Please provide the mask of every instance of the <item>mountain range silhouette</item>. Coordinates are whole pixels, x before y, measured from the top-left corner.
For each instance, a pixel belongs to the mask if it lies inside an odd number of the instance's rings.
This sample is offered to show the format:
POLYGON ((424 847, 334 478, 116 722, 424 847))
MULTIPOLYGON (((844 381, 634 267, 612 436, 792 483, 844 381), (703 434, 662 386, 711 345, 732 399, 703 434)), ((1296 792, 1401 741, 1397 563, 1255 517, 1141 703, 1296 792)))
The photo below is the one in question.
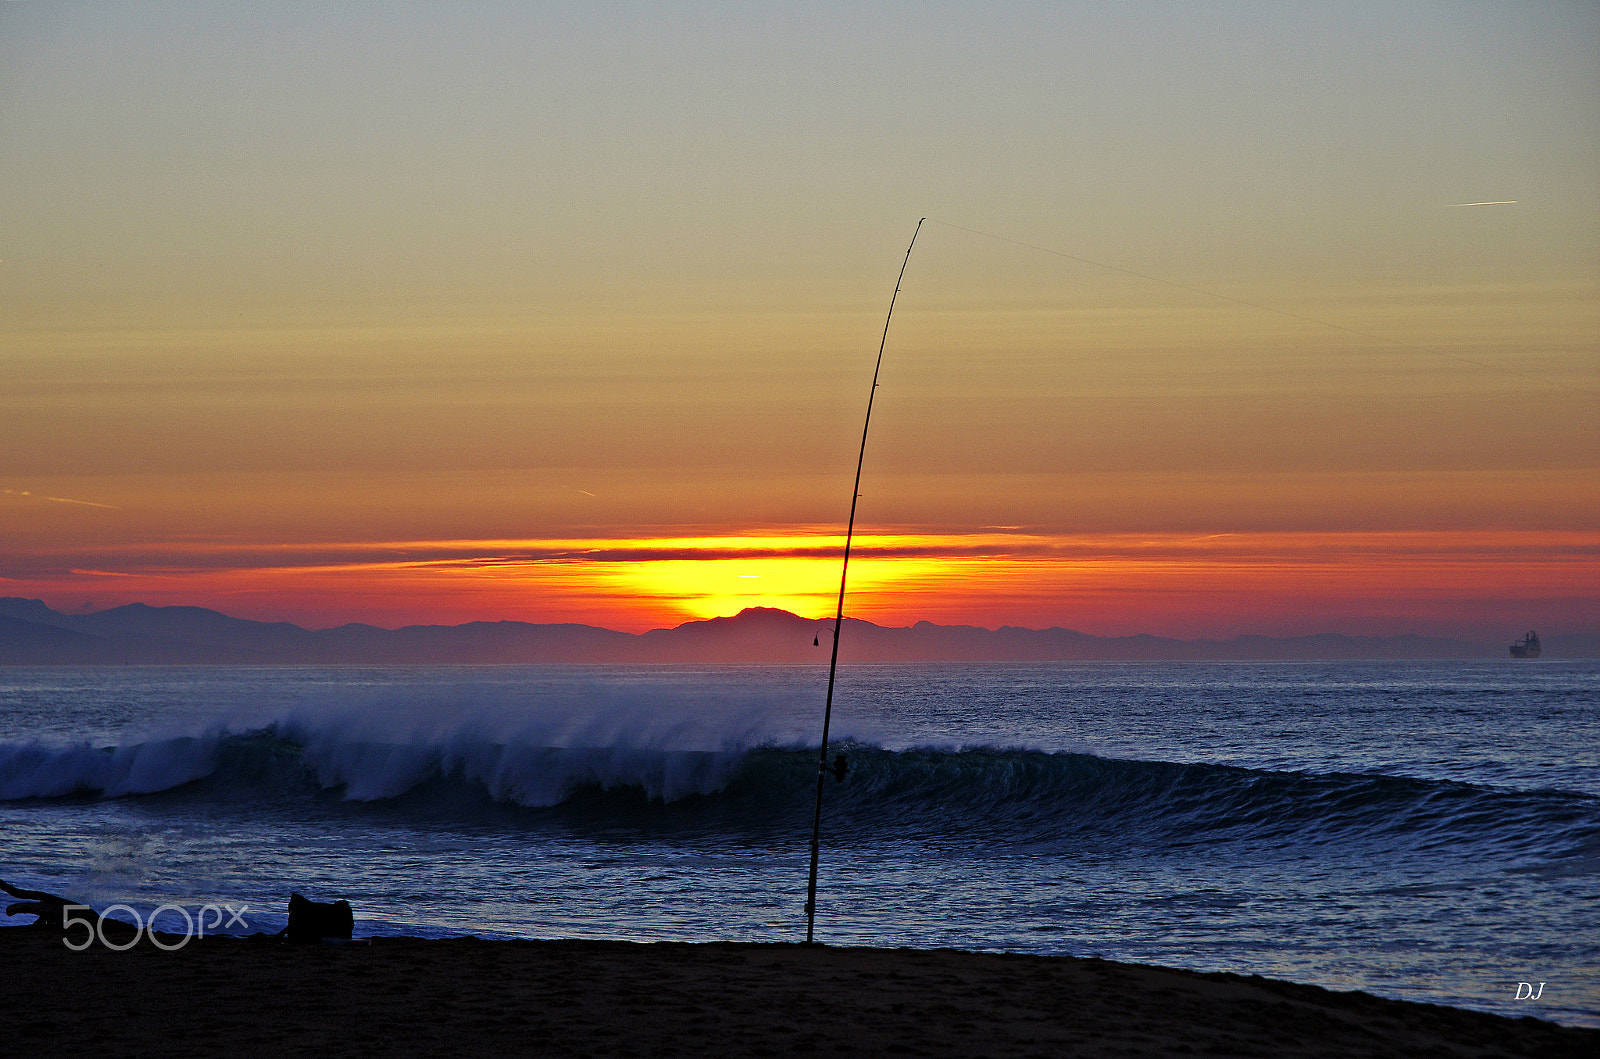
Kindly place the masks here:
MULTIPOLYGON (((359 623, 312 631, 290 623, 244 620, 199 607, 131 604, 88 614, 64 614, 35 599, 0 598, 0 664, 42 665, 69 664, 738 663, 826 664, 831 643, 833 619, 809 619, 778 609, 752 608, 732 616, 685 622, 677 627, 633 634, 580 624, 537 624, 513 621, 473 622, 453 626, 415 625, 389 629, 359 623)), ((841 636, 841 662, 1445 659, 1505 657, 1505 647, 1423 636, 1361 637, 1332 634, 1293 637, 1241 636, 1226 640, 1180 640, 1147 635, 1100 637, 1062 628, 946 626, 923 621, 907 627, 887 627, 847 618, 841 636)), ((1600 656, 1600 637, 1550 638, 1551 657, 1600 656)))

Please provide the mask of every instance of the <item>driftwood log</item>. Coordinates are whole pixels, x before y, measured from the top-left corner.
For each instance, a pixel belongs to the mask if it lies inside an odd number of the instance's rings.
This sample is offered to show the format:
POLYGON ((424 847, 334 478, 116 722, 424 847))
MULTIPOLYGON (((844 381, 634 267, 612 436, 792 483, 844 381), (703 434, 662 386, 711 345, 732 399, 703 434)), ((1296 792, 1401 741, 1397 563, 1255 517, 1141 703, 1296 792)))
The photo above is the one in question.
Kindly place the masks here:
POLYGON ((0 880, 0 890, 20 900, 6 906, 6 916, 33 915, 37 917, 34 927, 61 929, 68 906, 88 908, 86 903, 39 891, 20 889, 0 880))
POLYGON ((85 926, 105 941, 120 944, 138 936, 139 929, 118 920, 105 918, 84 902, 40 891, 17 888, 0 879, 0 890, 18 900, 6 906, 6 916, 31 915, 37 917, 31 927, 62 933, 67 929, 66 921, 69 909, 83 913, 74 917, 72 927, 85 926))

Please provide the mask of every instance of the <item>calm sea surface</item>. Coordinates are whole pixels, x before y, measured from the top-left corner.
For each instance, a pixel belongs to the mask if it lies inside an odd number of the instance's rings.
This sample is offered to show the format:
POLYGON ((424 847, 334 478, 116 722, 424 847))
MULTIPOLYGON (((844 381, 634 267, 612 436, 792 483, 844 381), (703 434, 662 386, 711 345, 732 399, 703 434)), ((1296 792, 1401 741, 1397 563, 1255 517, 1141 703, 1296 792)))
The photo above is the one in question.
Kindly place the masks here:
MULTIPOLYGON (((848 777, 827 782, 817 936, 822 942, 1086 955, 1272 977, 1600 1027, 1600 662, 870 665, 840 672, 832 747, 850 760, 848 777)), ((290 891, 354 904, 359 934, 801 941, 825 667, 553 667, 119 668, 0 669, 0 878, 148 916, 162 905, 249 907, 229 930, 279 930, 290 891)), ((164 910, 159 926, 184 930, 179 911, 164 910)))

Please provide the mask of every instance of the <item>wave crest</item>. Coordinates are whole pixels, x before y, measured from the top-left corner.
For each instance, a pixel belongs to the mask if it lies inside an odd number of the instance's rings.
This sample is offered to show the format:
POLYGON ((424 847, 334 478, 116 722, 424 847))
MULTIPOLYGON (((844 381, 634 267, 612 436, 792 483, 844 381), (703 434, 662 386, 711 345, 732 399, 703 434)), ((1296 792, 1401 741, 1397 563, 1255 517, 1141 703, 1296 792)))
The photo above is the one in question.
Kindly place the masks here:
MULTIPOLYGON (((817 749, 773 740, 758 725, 708 726, 665 711, 639 713, 630 706, 603 721, 551 715, 536 719, 419 713, 406 725, 366 714, 325 716, 299 712, 247 731, 213 730, 116 746, 0 744, 0 799, 149 796, 281 806, 288 813, 317 800, 389 805, 401 811, 507 823, 499 807, 555 812, 561 825, 605 829, 657 828, 703 839, 730 838, 773 829, 808 831, 817 749)), ((939 849, 983 844, 998 853, 1082 852, 1109 855, 1131 848, 1202 851, 1216 845, 1280 850, 1319 845, 1375 850, 1466 851, 1527 863, 1600 854, 1600 798, 1571 792, 1506 790, 1452 782, 1365 774, 1289 772, 1102 758, 1094 755, 977 747, 892 749, 852 742, 841 745, 852 766, 844 783, 827 782, 827 841, 852 845, 901 840, 939 849)), ((523 816, 510 826, 537 826, 549 816, 523 816)))

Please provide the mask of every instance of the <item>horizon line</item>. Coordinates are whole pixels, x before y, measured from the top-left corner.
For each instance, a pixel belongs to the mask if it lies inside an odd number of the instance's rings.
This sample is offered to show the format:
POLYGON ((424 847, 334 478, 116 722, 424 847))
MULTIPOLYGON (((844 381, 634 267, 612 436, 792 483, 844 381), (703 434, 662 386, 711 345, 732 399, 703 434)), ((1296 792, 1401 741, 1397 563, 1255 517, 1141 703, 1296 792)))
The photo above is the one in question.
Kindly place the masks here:
MULTIPOLYGON (((730 614, 688 619, 678 624, 634 632, 578 621, 531 621, 524 619, 472 619, 451 624, 414 622, 395 626, 382 626, 368 622, 352 621, 330 626, 312 627, 284 619, 244 618, 200 604, 156 604, 134 601, 96 610, 60 611, 39 598, 5 595, 0 602, 36 603, 59 617, 68 619, 92 617, 132 608, 203 611, 234 621, 263 625, 288 625, 313 634, 354 627, 365 627, 387 632, 425 628, 450 629, 476 625, 508 624, 538 627, 575 627, 592 629, 637 639, 655 633, 670 632, 690 626, 730 621, 752 614, 786 615, 801 622, 825 625, 833 620, 831 616, 809 617, 783 608, 766 606, 748 606, 730 614)), ((940 629, 965 629, 997 634, 1009 630, 1036 633, 1061 632, 1097 640, 1114 641, 1149 639, 1192 644, 1214 643, 1220 644, 1253 639, 1287 641, 1333 638, 1354 641, 1428 640, 1474 647, 1490 646, 1495 641, 1466 639, 1459 636, 1422 633, 1354 634, 1332 631, 1286 634, 1243 632, 1224 637, 1183 637, 1144 632, 1106 636, 1058 625, 1041 627, 1007 624, 992 627, 972 624, 942 624, 922 618, 904 625, 885 625, 867 618, 845 615, 845 619, 888 631, 910 630, 922 625, 940 629)), ((1554 635, 1600 635, 1582 630, 1554 635)))

